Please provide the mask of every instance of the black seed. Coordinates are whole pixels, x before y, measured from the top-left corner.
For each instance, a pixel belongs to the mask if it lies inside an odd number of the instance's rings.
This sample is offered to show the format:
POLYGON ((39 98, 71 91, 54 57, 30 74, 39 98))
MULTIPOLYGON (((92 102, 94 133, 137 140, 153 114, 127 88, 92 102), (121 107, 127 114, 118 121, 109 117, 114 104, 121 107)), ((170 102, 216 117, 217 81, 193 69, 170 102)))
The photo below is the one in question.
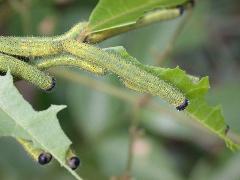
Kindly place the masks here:
POLYGON ((44 165, 49 163, 52 159, 52 155, 49 153, 41 153, 38 158, 38 160, 39 164, 44 165))
POLYGON ((78 157, 74 156, 75 157, 71 157, 68 161, 68 164, 71 169, 73 170, 77 169, 80 164, 80 159, 78 157))
POLYGON ((175 108, 179 111, 180 111, 184 110, 188 105, 189 104, 189 100, 187 99, 185 99, 183 103, 175 108))
POLYGON ((182 15, 183 14, 185 10, 184 6, 180 5, 176 7, 179 9, 180 15, 182 15))
POLYGON ((227 124, 224 132, 226 136, 227 135, 230 129, 230 126, 228 125, 227 124))
POLYGON ((52 77, 52 83, 50 88, 46 89, 46 91, 51 91, 56 85, 56 81, 54 77, 52 77))

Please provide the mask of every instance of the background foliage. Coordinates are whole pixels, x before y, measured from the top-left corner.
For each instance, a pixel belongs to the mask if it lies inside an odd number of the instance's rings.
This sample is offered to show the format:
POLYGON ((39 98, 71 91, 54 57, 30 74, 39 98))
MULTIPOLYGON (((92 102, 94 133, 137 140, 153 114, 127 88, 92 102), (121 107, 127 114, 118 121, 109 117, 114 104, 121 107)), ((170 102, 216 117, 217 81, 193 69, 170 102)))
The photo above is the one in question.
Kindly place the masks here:
MULTIPOLYGON (((131 91, 121 90, 113 96, 115 89, 107 87, 106 94, 95 89, 106 88, 106 83, 122 88, 121 84, 112 76, 98 77, 79 71, 75 71, 84 80, 90 77, 102 82, 94 88, 89 88, 90 81, 78 83, 72 77, 72 81, 57 78, 57 87, 53 93, 47 94, 23 82, 17 84, 20 90, 28 101, 30 101, 34 108, 40 110, 45 109, 51 104, 67 104, 68 108, 58 114, 63 129, 73 142, 76 150, 82 161, 82 165, 79 169, 81 176, 86 179, 106 179, 110 176, 120 175, 125 169, 127 158, 129 124, 134 115, 131 96, 125 96, 126 92, 138 96, 131 91)), ((230 152, 221 141, 210 134, 193 122, 187 120, 179 112, 176 117, 175 109, 166 105, 157 98, 156 101, 163 107, 156 112, 146 107, 137 113, 140 120, 140 126, 144 131, 143 135, 138 138, 134 145, 135 158, 133 171, 136 179, 163 179, 176 180, 185 179, 194 180, 207 179, 211 180, 218 179, 224 179, 234 180, 239 179, 240 154, 230 152)), ((208 99, 213 104, 222 103, 226 121, 234 131, 240 133, 240 126, 238 105, 240 98, 239 92, 240 88, 239 63, 240 54, 239 47, 239 2, 235 0, 203 0, 198 2, 192 18, 187 24, 178 41, 173 53, 162 65, 173 67, 178 65, 191 74, 200 76, 209 75, 212 88, 208 99)), ((3 0, 0 5, 0 31, 2 35, 45 35, 60 34, 79 21, 88 20, 91 11, 97 3, 95 0, 51 0, 47 1, 29 0, 23 0, 23 6, 13 6, 3 0)), ((181 19, 178 19, 153 25, 118 36, 99 44, 103 47, 122 45, 127 48, 129 53, 146 64, 154 64, 155 60, 164 49, 167 43, 181 19)), ((1 153, 0 160, 0 179, 8 180, 27 179, 74 179, 55 162, 45 167, 41 167, 30 159, 19 144, 9 138, 0 138, 1 153)))

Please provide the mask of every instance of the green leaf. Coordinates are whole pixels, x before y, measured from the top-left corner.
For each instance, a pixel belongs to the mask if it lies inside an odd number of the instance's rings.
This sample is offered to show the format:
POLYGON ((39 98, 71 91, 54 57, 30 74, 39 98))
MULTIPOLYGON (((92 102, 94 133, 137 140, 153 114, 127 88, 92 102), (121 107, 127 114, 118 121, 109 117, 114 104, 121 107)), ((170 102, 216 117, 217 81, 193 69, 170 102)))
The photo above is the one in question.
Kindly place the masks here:
MULTIPOLYGON (((187 74, 182 70, 178 67, 174 68, 174 69, 149 66, 141 65, 145 70, 155 75, 160 77, 160 79, 164 80, 177 88, 184 93, 186 97, 190 102, 190 103, 186 109, 188 115, 195 120, 199 122, 204 126, 210 130, 224 140, 226 144, 230 149, 235 150, 240 148, 240 145, 233 142, 230 138, 226 136, 225 131, 227 126, 224 121, 224 116, 223 118, 222 110, 220 106, 211 107, 206 101, 205 96, 208 91, 210 87, 208 77, 204 77, 200 79, 194 77, 187 74)), ((136 59, 129 55, 126 50, 122 47, 114 47, 110 48, 103 49, 110 53, 116 53, 123 58, 132 62, 136 61, 136 59)))
POLYGON ((128 26, 133 24, 147 12, 157 8, 166 8, 175 6, 181 4, 185 3, 187 0, 100 0, 99 2, 93 11, 90 17, 89 22, 89 26, 92 32, 96 32, 105 30, 110 29, 117 28, 125 26, 128 26))
POLYGON ((71 142, 68 138, 64 133, 61 128, 56 115, 61 110, 67 106, 61 105, 53 105, 49 108, 47 110, 38 112, 33 109, 29 103, 25 101, 13 84, 13 79, 9 72, 4 76, 0 76, 0 128, 0 136, 10 136, 17 139, 21 138, 22 139, 32 142, 32 147, 36 149, 41 149, 52 154, 53 157, 73 175, 76 179, 81 180, 81 178, 65 163, 66 159, 66 154, 70 147, 71 142))

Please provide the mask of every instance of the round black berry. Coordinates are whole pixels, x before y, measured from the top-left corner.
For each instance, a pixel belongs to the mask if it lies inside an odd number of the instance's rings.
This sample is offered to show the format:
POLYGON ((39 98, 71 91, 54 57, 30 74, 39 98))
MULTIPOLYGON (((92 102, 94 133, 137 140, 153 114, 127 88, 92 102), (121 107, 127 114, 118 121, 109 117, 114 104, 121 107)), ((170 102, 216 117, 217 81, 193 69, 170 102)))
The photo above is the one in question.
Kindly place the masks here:
POLYGON ((52 159, 52 155, 49 153, 41 153, 38 158, 38 160, 39 164, 44 165, 49 163, 52 159))
POLYGON ((77 169, 80 164, 80 159, 78 157, 74 156, 75 157, 71 157, 68 161, 68 164, 71 169, 73 170, 77 169))

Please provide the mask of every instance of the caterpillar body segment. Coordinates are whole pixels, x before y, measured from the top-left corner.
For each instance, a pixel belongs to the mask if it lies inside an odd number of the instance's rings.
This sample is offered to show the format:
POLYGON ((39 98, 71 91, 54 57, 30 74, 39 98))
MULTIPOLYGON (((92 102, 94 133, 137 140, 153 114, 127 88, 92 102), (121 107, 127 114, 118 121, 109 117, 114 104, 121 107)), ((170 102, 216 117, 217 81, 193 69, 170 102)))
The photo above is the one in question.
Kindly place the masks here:
POLYGON ((195 1, 194 0, 190 0, 181 5, 177 5, 176 7, 172 7, 163 9, 158 9, 151 11, 147 13, 141 18, 136 22, 153 22, 167 20, 176 18, 182 15, 185 11, 187 9, 194 7, 195 3, 195 1))
POLYGON ((32 142, 27 140, 25 140, 21 138, 17 138, 17 141, 22 145, 25 150, 30 156, 31 157, 40 164, 43 165, 48 164, 52 159, 52 155, 49 153, 42 151, 44 150, 34 148, 32 142))
POLYGON ((142 93, 147 93, 145 92, 134 83, 130 82, 131 81, 123 80, 124 79, 121 80, 124 85, 128 88, 135 91, 142 93))
POLYGON ((154 95, 159 96, 170 103, 177 107, 181 106, 185 101, 186 99, 183 93, 169 83, 161 79, 157 76, 147 71, 142 64, 137 61, 129 61, 125 59, 116 53, 108 53, 102 50, 84 43, 80 43, 74 40, 69 40, 65 41, 64 40, 62 45, 65 51, 82 58, 91 63, 101 67, 105 67, 108 71, 113 73, 117 75, 126 82, 126 85, 132 89, 142 92, 145 92, 154 95))
POLYGON ((70 54, 65 53, 63 54, 57 55, 43 58, 36 60, 35 60, 31 62, 39 68, 37 69, 44 70, 49 69, 49 68, 57 66, 70 66, 79 68, 87 71, 98 75, 102 75, 106 74, 106 70, 103 68, 89 62, 85 60, 80 57, 75 56, 70 54))
POLYGON ((166 9, 158 9, 151 11, 147 13, 141 18, 136 22, 138 23, 142 23, 144 24, 146 22, 158 21, 162 21, 176 18, 180 16, 184 13, 184 7, 182 6, 180 6, 176 8, 166 9))
POLYGON ((13 76, 14 76, 27 81, 44 90, 48 91, 52 89, 55 85, 55 81, 52 77, 41 71, 36 67, 32 66, 27 63, 10 56, 3 54, 0 53, 0 71, 3 72, 7 72, 9 69, 13 76))
POLYGON ((19 56, 26 57, 38 57, 57 54, 63 51, 62 50, 62 49, 60 41, 62 41, 68 39, 76 39, 81 31, 83 31, 87 24, 86 22, 82 22, 84 23, 79 23, 74 26, 68 31, 62 35, 58 36, 48 37, 22 37, 4 36, 0 36, 0 52, 6 54, 19 56))
POLYGON ((87 26, 87 22, 81 22, 75 25, 68 31, 62 35, 57 38, 58 40, 71 39, 77 39, 80 34, 84 32, 84 30, 87 26))
POLYGON ((26 38, 20 37, 5 37, 1 36, 0 39, 0 52, 4 53, 4 54, 21 56, 25 57, 29 57, 44 56, 49 55, 56 54, 62 51, 59 41, 55 40, 53 39, 55 38, 34 37, 24 37, 26 38))

